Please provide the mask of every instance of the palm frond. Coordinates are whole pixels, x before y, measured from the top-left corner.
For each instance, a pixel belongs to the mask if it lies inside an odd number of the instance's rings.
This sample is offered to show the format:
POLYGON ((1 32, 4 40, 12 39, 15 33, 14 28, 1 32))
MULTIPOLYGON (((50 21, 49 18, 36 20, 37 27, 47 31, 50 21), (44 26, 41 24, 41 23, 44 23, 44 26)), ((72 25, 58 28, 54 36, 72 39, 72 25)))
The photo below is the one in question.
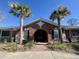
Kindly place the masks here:
POLYGON ((55 20, 58 16, 58 12, 55 10, 51 13, 50 18, 51 20, 55 20))
POLYGON ((58 12, 60 15, 65 16, 69 15, 70 13, 67 7, 65 6, 60 6, 57 11, 58 11, 58 12))
POLYGON ((12 9, 8 12, 10 13, 14 13, 16 12, 12 9))
POLYGON ((30 17, 31 13, 30 11, 29 13, 30 10, 28 6, 21 5, 16 3, 11 3, 10 5, 14 6, 10 8, 12 9, 8 12, 18 17, 22 16, 25 17, 30 17))
POLYGON ((32 16, 32 13, 30 13, 25 17, 29 17, 32 16))

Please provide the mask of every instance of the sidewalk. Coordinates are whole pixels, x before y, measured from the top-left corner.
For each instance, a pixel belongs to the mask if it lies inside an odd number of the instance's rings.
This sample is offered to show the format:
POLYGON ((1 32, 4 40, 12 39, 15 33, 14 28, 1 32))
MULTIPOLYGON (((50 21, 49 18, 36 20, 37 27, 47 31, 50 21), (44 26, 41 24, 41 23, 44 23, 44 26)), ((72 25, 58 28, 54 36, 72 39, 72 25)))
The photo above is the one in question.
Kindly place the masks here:
POLYGON ((13 52, 9 53, 5 52, 0 52, 0 59, 79 59, 79 55, 72 54, 59 52, 51 51, 38 51, 40 52, 34 51, 28 51, 24 52, 17 52, 11 53, 13 52))

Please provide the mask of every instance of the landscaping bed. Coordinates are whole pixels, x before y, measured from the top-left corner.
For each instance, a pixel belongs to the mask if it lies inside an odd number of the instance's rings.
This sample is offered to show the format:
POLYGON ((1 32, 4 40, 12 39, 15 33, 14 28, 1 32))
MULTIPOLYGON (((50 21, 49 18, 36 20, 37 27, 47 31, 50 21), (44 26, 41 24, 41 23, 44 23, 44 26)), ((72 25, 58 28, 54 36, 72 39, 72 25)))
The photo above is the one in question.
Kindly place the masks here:
MULTIPOLYGON (((36 46, 40 47, 33 42, 34 41, 30 41, 28 42, 27 43, 23 45, 17 44, 15 42, 11 42, 10 44, 10 42, 6 43, 0 43, 0 51, 6 51, 10 52, 23 51, 30 51, 34 49, 35 48, 36 50, 36 46)), ((72 53, 79 54, 79 43, 49 43, 45 45, 45 48, 46 50, 46 46, 47 47, 49 51, 58 51, 63 52, 72 53)), ((43 46, 44 48, 44 45, 42 45, 43 46)), ((41 51, 40 49, 39 51, 41 51)), ((42 48, 41 47, 41 49, 42 49, 42 48)), ((37 49, 37 51, 38 51, 38 50, 37 49)))
POLYGON ((34 48, 35 45, 34 42, 30 41, 31 42, 27 42, 27 43, 22 45, 18 44, 15 42, 2 43, 0 43, 0 51, 6 51, 11 52, 22 51, 26 51, 31 49, 34 48))
POLYGON ((53 51, 58 51, 70 53, 79 53, 79 44, 78 42, 76 46, 74 43, 49 43, 48 46, 49 49, 53 51))

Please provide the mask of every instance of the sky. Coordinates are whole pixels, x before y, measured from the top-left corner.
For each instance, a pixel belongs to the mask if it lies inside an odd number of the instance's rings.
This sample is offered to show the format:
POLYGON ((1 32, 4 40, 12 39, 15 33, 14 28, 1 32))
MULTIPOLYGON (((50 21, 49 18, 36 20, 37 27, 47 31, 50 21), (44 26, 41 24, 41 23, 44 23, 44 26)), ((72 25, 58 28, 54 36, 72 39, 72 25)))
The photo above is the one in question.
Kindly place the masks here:
POLYGON ((72 18, 74 18, 79 19, 79 0, 4 0, 0 0, 0 16, 3 16, 4 18, 4 20, 0 21, 0 27, 13 26, 19 26, 20 20, 19 22, 19 18, 16 18, 18 17, 11 15, 13 14, 9 14, 10 7, 8 5, 8 1, 10 2, 14 2, 15 1, 19 3, 24 4, 29 6, 32 13, 32 16, 28 18, 27 17, 24 21, 24 24, 26 24, 33 21, 34 20, 36 20, 38 18, 43 18, 47 20, 50 20, 49 17, 52 11, 56 9, 61 5, 65 6, 63 5, 67 6, 70 12, 70 15, 66 16, 65 18, 61 20, 61 24, 64 25, 68 25, 67 21, 72 18))

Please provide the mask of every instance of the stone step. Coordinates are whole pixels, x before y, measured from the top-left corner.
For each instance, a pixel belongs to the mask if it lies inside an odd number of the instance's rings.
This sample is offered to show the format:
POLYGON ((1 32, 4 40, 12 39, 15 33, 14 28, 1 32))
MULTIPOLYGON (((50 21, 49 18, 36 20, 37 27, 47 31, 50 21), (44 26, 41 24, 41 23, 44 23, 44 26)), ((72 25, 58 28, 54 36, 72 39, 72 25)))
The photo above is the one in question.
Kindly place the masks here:
POLYGON ((49 51, 48 46, 47 48, 48 44, 46 43, 42 43, 38 42, 40 43, 36 43, 35 47, 32 49, 30 50, 35 51, 49 51))

